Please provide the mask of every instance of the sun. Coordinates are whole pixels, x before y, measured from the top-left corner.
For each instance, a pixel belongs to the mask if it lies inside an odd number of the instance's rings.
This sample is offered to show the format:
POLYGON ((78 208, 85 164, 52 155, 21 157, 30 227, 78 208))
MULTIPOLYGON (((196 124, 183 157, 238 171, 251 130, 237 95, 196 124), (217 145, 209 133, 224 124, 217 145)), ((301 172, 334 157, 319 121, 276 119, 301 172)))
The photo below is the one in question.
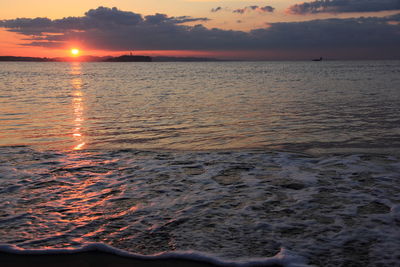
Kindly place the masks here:
POLYGON ((78 56, 80 52, 79 49, 74 48, 70 50, 71 54, 74 56, 78 56))

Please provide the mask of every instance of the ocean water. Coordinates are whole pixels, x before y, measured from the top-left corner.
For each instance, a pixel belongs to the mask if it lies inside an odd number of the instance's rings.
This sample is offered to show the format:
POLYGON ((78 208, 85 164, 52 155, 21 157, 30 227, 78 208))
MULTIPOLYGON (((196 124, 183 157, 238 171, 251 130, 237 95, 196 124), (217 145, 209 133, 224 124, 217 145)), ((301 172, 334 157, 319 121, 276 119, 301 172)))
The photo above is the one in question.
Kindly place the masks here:
POLYGON ((140 255, 156 255, 173 252, 203 255, 225 262, 249 263, 257 259, 264 263, 280 261, 283 265, 346 266, 395 266, 400 260, 400 61, 327 61, 323 62, 219 62, 197 63, 0 63, 0 243, 27 251, 34 249, 80 249, 93 243, 140 255))

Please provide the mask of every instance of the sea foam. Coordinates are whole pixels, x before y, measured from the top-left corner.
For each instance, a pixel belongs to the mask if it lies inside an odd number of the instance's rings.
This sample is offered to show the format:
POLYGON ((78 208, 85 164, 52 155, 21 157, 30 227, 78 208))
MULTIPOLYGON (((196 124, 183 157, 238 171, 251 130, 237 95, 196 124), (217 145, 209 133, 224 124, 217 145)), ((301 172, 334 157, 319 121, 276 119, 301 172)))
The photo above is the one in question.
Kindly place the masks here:
POLYGON ((338 266, 346 264, 394 266, 398 262, 400 243, 398 236, 400 192, 399 177, 400 169, 399 158, 395 156, 372 154, 339 154, 318 156, 280 151, 224 151, 190 152, 124 150, 67 152, 39 151, 26 147, 2 147, 0 162, 0 235, 2 243, 18 246, 23 249, 78 249, 92 243, 103 243, 130 253, 142 255, 157 255, 179 251, 196 251, 191 253, 215 257, 225 262, 250 262, 258 258, 276 259, 294 254, 306 258, 311 265, 324 266, 338 266))
POLYGON ((248 267, 255 266, 267 266, 280 265, 286 267, 307 267, 305 258, 295 254, 283 248, 281 250, 275 257, 250 259, 246 261, 242 260, 225 260, 208 254, 195 252, 194 251, 174 252, 165 252, 152 255, 144 255, 133 253, 123 250, 101 243, 91 243, 75 249, 68 248, 60 249, 22 249, 13 245, 0 245, 0 253, 2 252, 11 254, 26 255, 57 255, 74 254, 84 252, 102 252, 124 257, 145 260, 153 260, 178 259, 191 260, 214 264, 220 266, 248 267))

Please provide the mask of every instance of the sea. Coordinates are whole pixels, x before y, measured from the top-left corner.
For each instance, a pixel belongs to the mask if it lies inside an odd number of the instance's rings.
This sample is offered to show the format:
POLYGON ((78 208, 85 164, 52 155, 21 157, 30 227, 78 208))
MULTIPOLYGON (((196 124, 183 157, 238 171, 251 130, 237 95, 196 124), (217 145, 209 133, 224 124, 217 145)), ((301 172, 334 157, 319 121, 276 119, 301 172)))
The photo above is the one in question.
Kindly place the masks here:
POLYGON ((240 266, 265 265, 277 263, 287 266, 400 266, 400 61, 336 61, 222 62, 106 63, 62 62, 54 63, 0 62, 0 241, 2 250, 27 251, 81 250, 87 247, 97 247, 152 257, 169 254, 208 259, 223 265, 240 266))

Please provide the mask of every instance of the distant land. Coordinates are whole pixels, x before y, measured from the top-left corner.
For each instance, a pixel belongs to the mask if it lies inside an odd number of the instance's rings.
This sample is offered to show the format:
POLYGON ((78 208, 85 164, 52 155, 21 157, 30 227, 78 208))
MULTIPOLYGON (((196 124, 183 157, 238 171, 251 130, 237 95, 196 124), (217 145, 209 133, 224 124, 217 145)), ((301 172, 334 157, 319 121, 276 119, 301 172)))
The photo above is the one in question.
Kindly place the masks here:
POLYGON ((152 58, 148 56, 124 55, 117 57, 111 57, 104 60, 102 61, 107 62, 151 62, 152 60, 152 58))
POLYGON ((173 57, 159 56, 157 57, 153 57, 153 61, 156 62, 204 62, 223 61, 230 61, 228 60, 223 60, 215 58, 211 58, 195 57, 173 57))
POLYGON ((116 57, 107 56, 103 57, 91 56, 69 57, 58 57, 52 58, 42 57, 30 57, 8 56, 0 56, 0 61, 17 62, 71 62, 75 61, 84 62, 196 62, 219 61, 223 61, 215 58, 187 57, 166 57, 162 56, 158 57, 153 57, 137 55, 124 55, 116 57))

